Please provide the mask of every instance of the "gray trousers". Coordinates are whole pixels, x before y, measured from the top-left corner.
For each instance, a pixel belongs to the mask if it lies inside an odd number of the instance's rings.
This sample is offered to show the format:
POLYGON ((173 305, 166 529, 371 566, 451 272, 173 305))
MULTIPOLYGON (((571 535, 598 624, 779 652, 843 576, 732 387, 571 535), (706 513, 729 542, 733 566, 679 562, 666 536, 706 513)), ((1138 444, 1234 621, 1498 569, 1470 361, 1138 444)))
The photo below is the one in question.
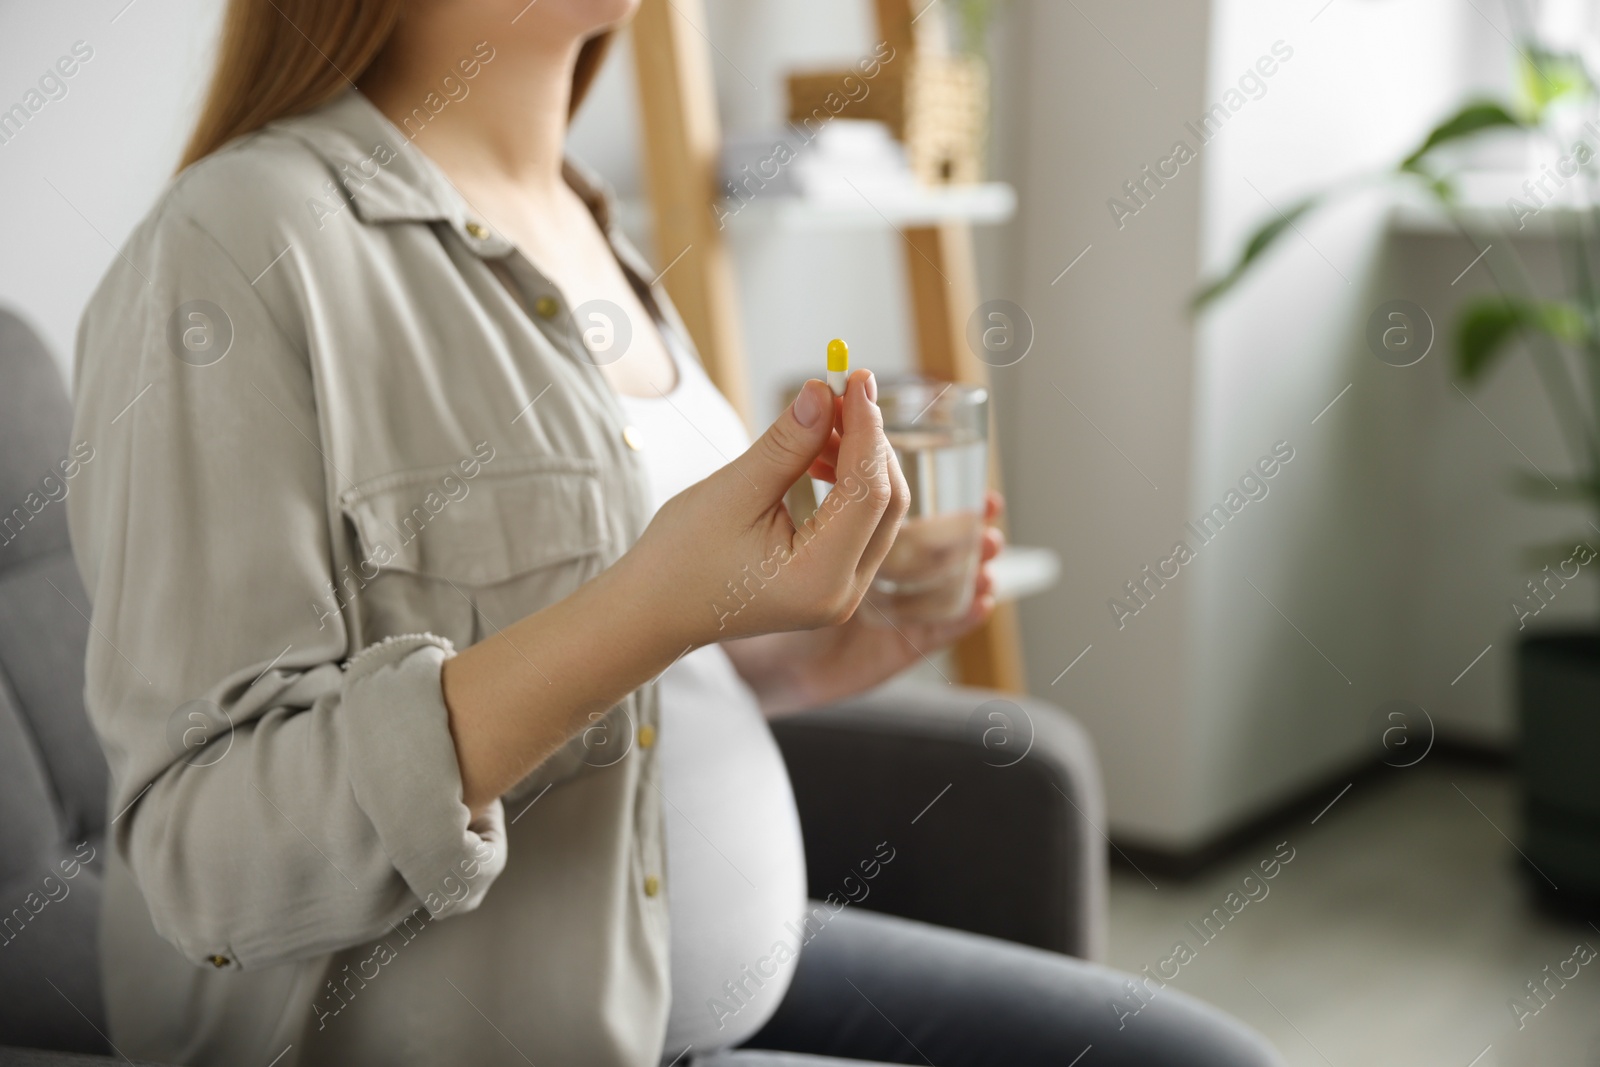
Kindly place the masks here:
POLYGON ((850 908, 839 913, 801 952, 793 982, 772 1019, 744 1047, 694 1059, 695 1067, 825 1067, 830 1064, 905 1063, 952 1067, 1048 1065, 1052 1067, 1281 1067, 1282 1060, 1262 1036, 1220 1011, 1167 986, 1141 1000, 1127 990, 1132 976, 1073 958, 1004 941, 850 908))

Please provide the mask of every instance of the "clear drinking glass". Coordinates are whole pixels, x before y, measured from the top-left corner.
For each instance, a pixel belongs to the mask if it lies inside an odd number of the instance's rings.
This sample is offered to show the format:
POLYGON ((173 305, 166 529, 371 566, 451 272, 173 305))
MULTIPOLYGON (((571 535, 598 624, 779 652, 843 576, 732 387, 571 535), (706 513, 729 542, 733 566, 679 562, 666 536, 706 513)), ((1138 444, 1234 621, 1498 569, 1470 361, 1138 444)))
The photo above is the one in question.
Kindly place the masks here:
POLYGON ((915 378, 880 381, 878 399, 888 439, 894 448, 911 493, 906 519, 866 595, 871 605, 861 616, 869 623, 894 626, 958 619, 970 608, 979 561, 988 477, 988 392, 983 387, 915 378))

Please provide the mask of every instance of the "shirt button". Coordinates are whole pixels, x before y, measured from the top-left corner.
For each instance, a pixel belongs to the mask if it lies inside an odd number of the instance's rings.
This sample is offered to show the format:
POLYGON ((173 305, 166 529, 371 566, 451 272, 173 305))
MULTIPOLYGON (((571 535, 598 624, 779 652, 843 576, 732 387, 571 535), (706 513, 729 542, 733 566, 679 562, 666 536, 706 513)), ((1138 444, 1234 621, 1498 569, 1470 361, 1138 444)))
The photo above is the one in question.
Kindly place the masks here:
POLYGON ((626 445, 633 451, 641 451, 644 445, 642 434, 634 427, 630 425, 625 427, 622 432, 622 437, 626 445))
POLYGON ((645 878, 643 887, 646 897, 654 897, 658 894, 660 886, 659 880, 655 875, 650 875, 645 878))
POLYGON ((646 724, 641 726, 638 732, 638 742, 641 747, 647 749, 652 747, 656 738, 656 732, 653 726, 646 724))
POLYGON ((534 311, 541 318, 548 320, 554 318, 560 309, 560 303, 553 297, 545 295, 537 298, 534 304, 534 311))
POLYGON ((228 966, 231 961, 226 956, 220 955, 213 955, 209 958, 209 962, 215 967, 220 969, 228 966))
POLYGON ((481 240, 489 236, 489 229, 480 223, 475 221, 470 221, 466 223, 465 228, 471 237, 481 240))

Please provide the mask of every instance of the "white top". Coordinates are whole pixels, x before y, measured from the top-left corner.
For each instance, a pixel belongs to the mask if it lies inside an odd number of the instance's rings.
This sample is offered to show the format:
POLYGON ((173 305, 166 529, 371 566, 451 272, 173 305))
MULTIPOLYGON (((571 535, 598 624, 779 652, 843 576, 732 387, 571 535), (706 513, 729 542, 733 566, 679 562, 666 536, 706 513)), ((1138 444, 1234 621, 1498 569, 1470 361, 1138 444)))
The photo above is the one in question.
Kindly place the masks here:
MULTIPOLYGON (((663 1062, 669 1062, 691 1045, 697 1055, 736 1044, 753 1034, 769 1018, 789 985, 795 961, 789 948, 797 943, 785 924, 798 924, 805 910, 806 890, 803 844, 791 786, 776 743, 754 697, 720 646, 711 645, 682 656, 662 677, 659 745, 666 804, 667 891, 671 929, 671 1007, 663 1062)), ((654 507, 738 457, 750 444, 744 425, 696 360, 681 353, 667 329, 667 344, 679 373, 676 387, 662 398, 620 397, 623 411, 641 441, 654 507)))

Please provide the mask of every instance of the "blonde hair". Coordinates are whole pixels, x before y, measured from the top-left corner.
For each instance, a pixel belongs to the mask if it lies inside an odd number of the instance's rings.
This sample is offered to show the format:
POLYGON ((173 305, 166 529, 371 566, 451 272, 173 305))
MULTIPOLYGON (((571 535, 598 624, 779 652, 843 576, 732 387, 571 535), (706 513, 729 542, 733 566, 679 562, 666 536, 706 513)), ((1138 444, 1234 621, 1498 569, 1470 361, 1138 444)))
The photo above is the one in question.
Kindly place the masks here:
MULTIPOLYGON (((366 72, 388 41, 400 16, 403 0, 229 0, 216 65, 198 121, 182 155, 179 171, 234 140, 280 118, 306 113, 330 101, 366 72)), ((614 34, 608 31, 590 38, 583 45, 574 71, 570 112, 576 111, 599 69, 614 34)))

